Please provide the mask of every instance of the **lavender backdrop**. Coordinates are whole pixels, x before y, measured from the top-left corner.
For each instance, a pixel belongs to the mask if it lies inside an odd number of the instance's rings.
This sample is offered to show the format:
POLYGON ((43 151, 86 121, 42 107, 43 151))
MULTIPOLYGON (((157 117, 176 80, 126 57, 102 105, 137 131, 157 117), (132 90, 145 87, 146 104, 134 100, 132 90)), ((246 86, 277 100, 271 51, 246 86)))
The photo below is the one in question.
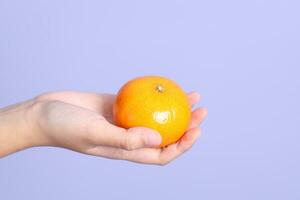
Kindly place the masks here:
POLYGON ((31 149, 0 159, 0 200, 28 199, 32 200, 83 199, 279 199, 300 199, 300 193, 300 135, 300 37, 300 1, 282 0, 223 1, 219 0, 205 1, 188 0, 144 1, 61 1, 57 0, 33 1, 0 0, 0 107, 27 99, 46 91, 70 89, 74 90, 115 93, 125 81, 136 76, 148 74, 157 74, 167 76, 179 82, 187 91, 196 90, 202 92, 203 100, 199 106, 206 105, 209 109, 209 116, 203 126, 203 136, 191 151, 166 167, 149 166, 88 156, 61 149, 51 148, 39 148, 31 149))

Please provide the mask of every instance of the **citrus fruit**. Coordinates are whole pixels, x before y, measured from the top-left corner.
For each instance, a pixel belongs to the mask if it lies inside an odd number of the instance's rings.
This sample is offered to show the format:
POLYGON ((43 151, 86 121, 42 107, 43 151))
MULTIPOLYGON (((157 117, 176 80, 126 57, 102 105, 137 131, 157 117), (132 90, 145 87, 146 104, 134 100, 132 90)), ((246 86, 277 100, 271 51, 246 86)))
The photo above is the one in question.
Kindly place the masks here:
POLYGON ((141 126, 154 129, 160 133, 162 138, 162 142, 160 146, 163 147, 178 141, 187 129, 191 118, 191 111, 187 96, 178 84, 171 80, 160 76, 143 76, 131 80, 121 87, 117 95, 113 108, 113 114, 115 123, 119 126, 125 128, 129 128, 137 126, 141 126))

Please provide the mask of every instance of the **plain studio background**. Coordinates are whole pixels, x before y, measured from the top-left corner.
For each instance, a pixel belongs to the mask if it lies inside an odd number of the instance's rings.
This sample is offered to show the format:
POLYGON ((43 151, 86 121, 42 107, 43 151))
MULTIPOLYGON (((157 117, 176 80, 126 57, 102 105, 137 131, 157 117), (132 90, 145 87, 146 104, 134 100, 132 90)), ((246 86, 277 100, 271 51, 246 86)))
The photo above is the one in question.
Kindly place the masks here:
POLYGON ((300 199, 300 145, 300 94, 300 1, 281 0, 223 1, 219 0, 207 1, 172 0, 166 1, 29 1, 0 0, 0 103, 1 107, 27 99, 45 91, 72 90, 115 93, 124 82, 139 75, 154 74, 163 75, 174 79, 188 91, 196 90, 202 93, 203 99, 199 106, 206 105, 209 110, 209 115, 203 126, 203 135, 191 151, 165 167, 149 166, 88 156, 62 149, 52 148, 34 148, 0 159, 0 200, 27 199, 35 200, 80 199, 273 199, 300 199))

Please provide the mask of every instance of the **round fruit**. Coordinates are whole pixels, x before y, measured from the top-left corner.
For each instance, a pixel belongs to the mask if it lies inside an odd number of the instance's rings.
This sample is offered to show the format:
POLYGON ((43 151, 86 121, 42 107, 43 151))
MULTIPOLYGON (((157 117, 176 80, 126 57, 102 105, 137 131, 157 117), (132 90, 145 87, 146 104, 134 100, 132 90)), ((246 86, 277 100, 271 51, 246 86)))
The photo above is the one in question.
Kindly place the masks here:
POLYGON ((145 76, 143 77, 139 77, 129 81, 119 90, 113 108, 114 121, 119 126, 125 128, 129 128, 137 126, 142 126, 154 129, 160 133, 162 137, 161 147, 164 147, 179 140, 187 129, 191 118, 191 111, 187 96, 180 86, 173 81, 163 77, 157 76, 145 76))

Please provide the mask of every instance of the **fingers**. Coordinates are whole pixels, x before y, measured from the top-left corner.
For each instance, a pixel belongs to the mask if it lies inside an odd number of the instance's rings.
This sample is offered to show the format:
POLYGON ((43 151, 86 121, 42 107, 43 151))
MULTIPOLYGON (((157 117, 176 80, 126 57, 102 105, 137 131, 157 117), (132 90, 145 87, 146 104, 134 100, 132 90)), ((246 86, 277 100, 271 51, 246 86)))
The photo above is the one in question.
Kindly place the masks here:
POLYGON ((105 121, 98 121, 100 122, 95 122, 89 130, 89 134, 88 139, 89 137, 90 142, 98 146, 100 145, 114 147, 123 149, 128 150, 133 150, 141 148, 154 147, 158 147, 161 142, 161 137, 159 133, 151 129, 142 127, 136 127, 128 129, 124 129, 113 125, 105 121))
MULTIPOLYGON (((192 115, 190 124, 188 129, 194 128, 200 124, 204 119, 207 115, 207 113, 208 113, 206 108, 198 108, 192 112, 192 115)), ((188 94, 188 99, 191 106, 192 107, 197 103, 199 102, 200 98, 200 94, 196 92, 192 92, 188 94)))
MULTIPOLYGON (((197 108, 192 114, 192 118, 189 129, 184 135, 178 142, 167 147, 163 149, 150 147, 158 147, 161 141, 160 135, 156 132, 151 129, 140 127, 133 128, 126 130, 110 124, 106 128, 102 128, 103 132, 108 136, 108 139, 106 140, 99 138, 93 140, 100 141, 105 141, 104 146, 97 146, 91 151, 87 154, 102 156, 114 159, 120 159, 127 160, 139 163, 151 164, 160 165, 164 165, 170 162, 179 156, 192 147, 196 140, 200 134, 200 130, 197 126, 202 122, 207 114, 207 108, 197 108), (153 135, 152 133, 157 133, 153 135)), ((101 142, 97 145, 103 145, 103 143, 101 142)))
MULTIPOLYGON (((200 129, 196 127, 203 121, 207 114, 207 108, 198 108, 192 112, 192 118, 190 124, 189 129, 182 138, 178 142, 163 149, 152 147, 158 147, 161 142, 161 138, 159 134, 151 129, 141 127, 137 127, 126 130, 110 124, 108 123, 101 128, 99 127, 98 131, 102 129, 102 132, 92 140, 98 145, 91 149, 86 153, 90 154, 115 159, 127 160, 140 163, 160 165, 164 165, 170 162, 191 148, 200 134, 200 129)), ((191 107, 200 100, 200 94, 193 92, 188 95, 188 97, 191 107)))
POLYGON ((167 147, 163 149, 153 148, 143 148, 130 151, 122 149, 111 147, 98 146, 88 150, 86 153, 93 155, 100 156, 113 159, 117 159, 126 160, 139 163, 159 165, 165 165, 167 164, 179 156, 192 147, 196 140, 200 134, 199 128, 194 128, 189 131, 184 135, 180 141, 167 147))
POLYGON ((207 116, 208 112, 206 108, 199 108, 195 109, 192 113, 192 115, 190 123, 188 130, 192 128, 194 128, 198 126, 198 125, 202 123, 206 116, 207 116))
POLYGON ((192 108, 196 103, 198 103, 200 99, 200 94, 196 92, 190 92, 188 95, 188 100, 192 108))
POLYGON ((198 128, 193 128, 185 133, 185 135, 176 143, 171 145, 164 149, 163 150, 159 156, 158 163, 158 164, 163 165, 167 164, 185 152, 192 147, 198 137, 199 137, 200 133, 200 129, 198 128))
POLYGON ((199 128, 193 128, 185 133, 185 134, 178 142, 167 147, 163 149, 157 149, 151 148, 139 149, 134 151, 128 152, 122 152, 120 155, 124 156, 127 160, 135 162, 142 163, 160 165, 165 165, 169 163, 176 158, 191 148, 201 133, 199 128))
POLYGON ((190 149, 197 139, 201 134, 201 132, 200 128, 196 127, 197 128, 193 128, 186 132, 184 136, 180 139, 176 146, 178 151, 181 153, 183 153, 189 149, 190 149))

